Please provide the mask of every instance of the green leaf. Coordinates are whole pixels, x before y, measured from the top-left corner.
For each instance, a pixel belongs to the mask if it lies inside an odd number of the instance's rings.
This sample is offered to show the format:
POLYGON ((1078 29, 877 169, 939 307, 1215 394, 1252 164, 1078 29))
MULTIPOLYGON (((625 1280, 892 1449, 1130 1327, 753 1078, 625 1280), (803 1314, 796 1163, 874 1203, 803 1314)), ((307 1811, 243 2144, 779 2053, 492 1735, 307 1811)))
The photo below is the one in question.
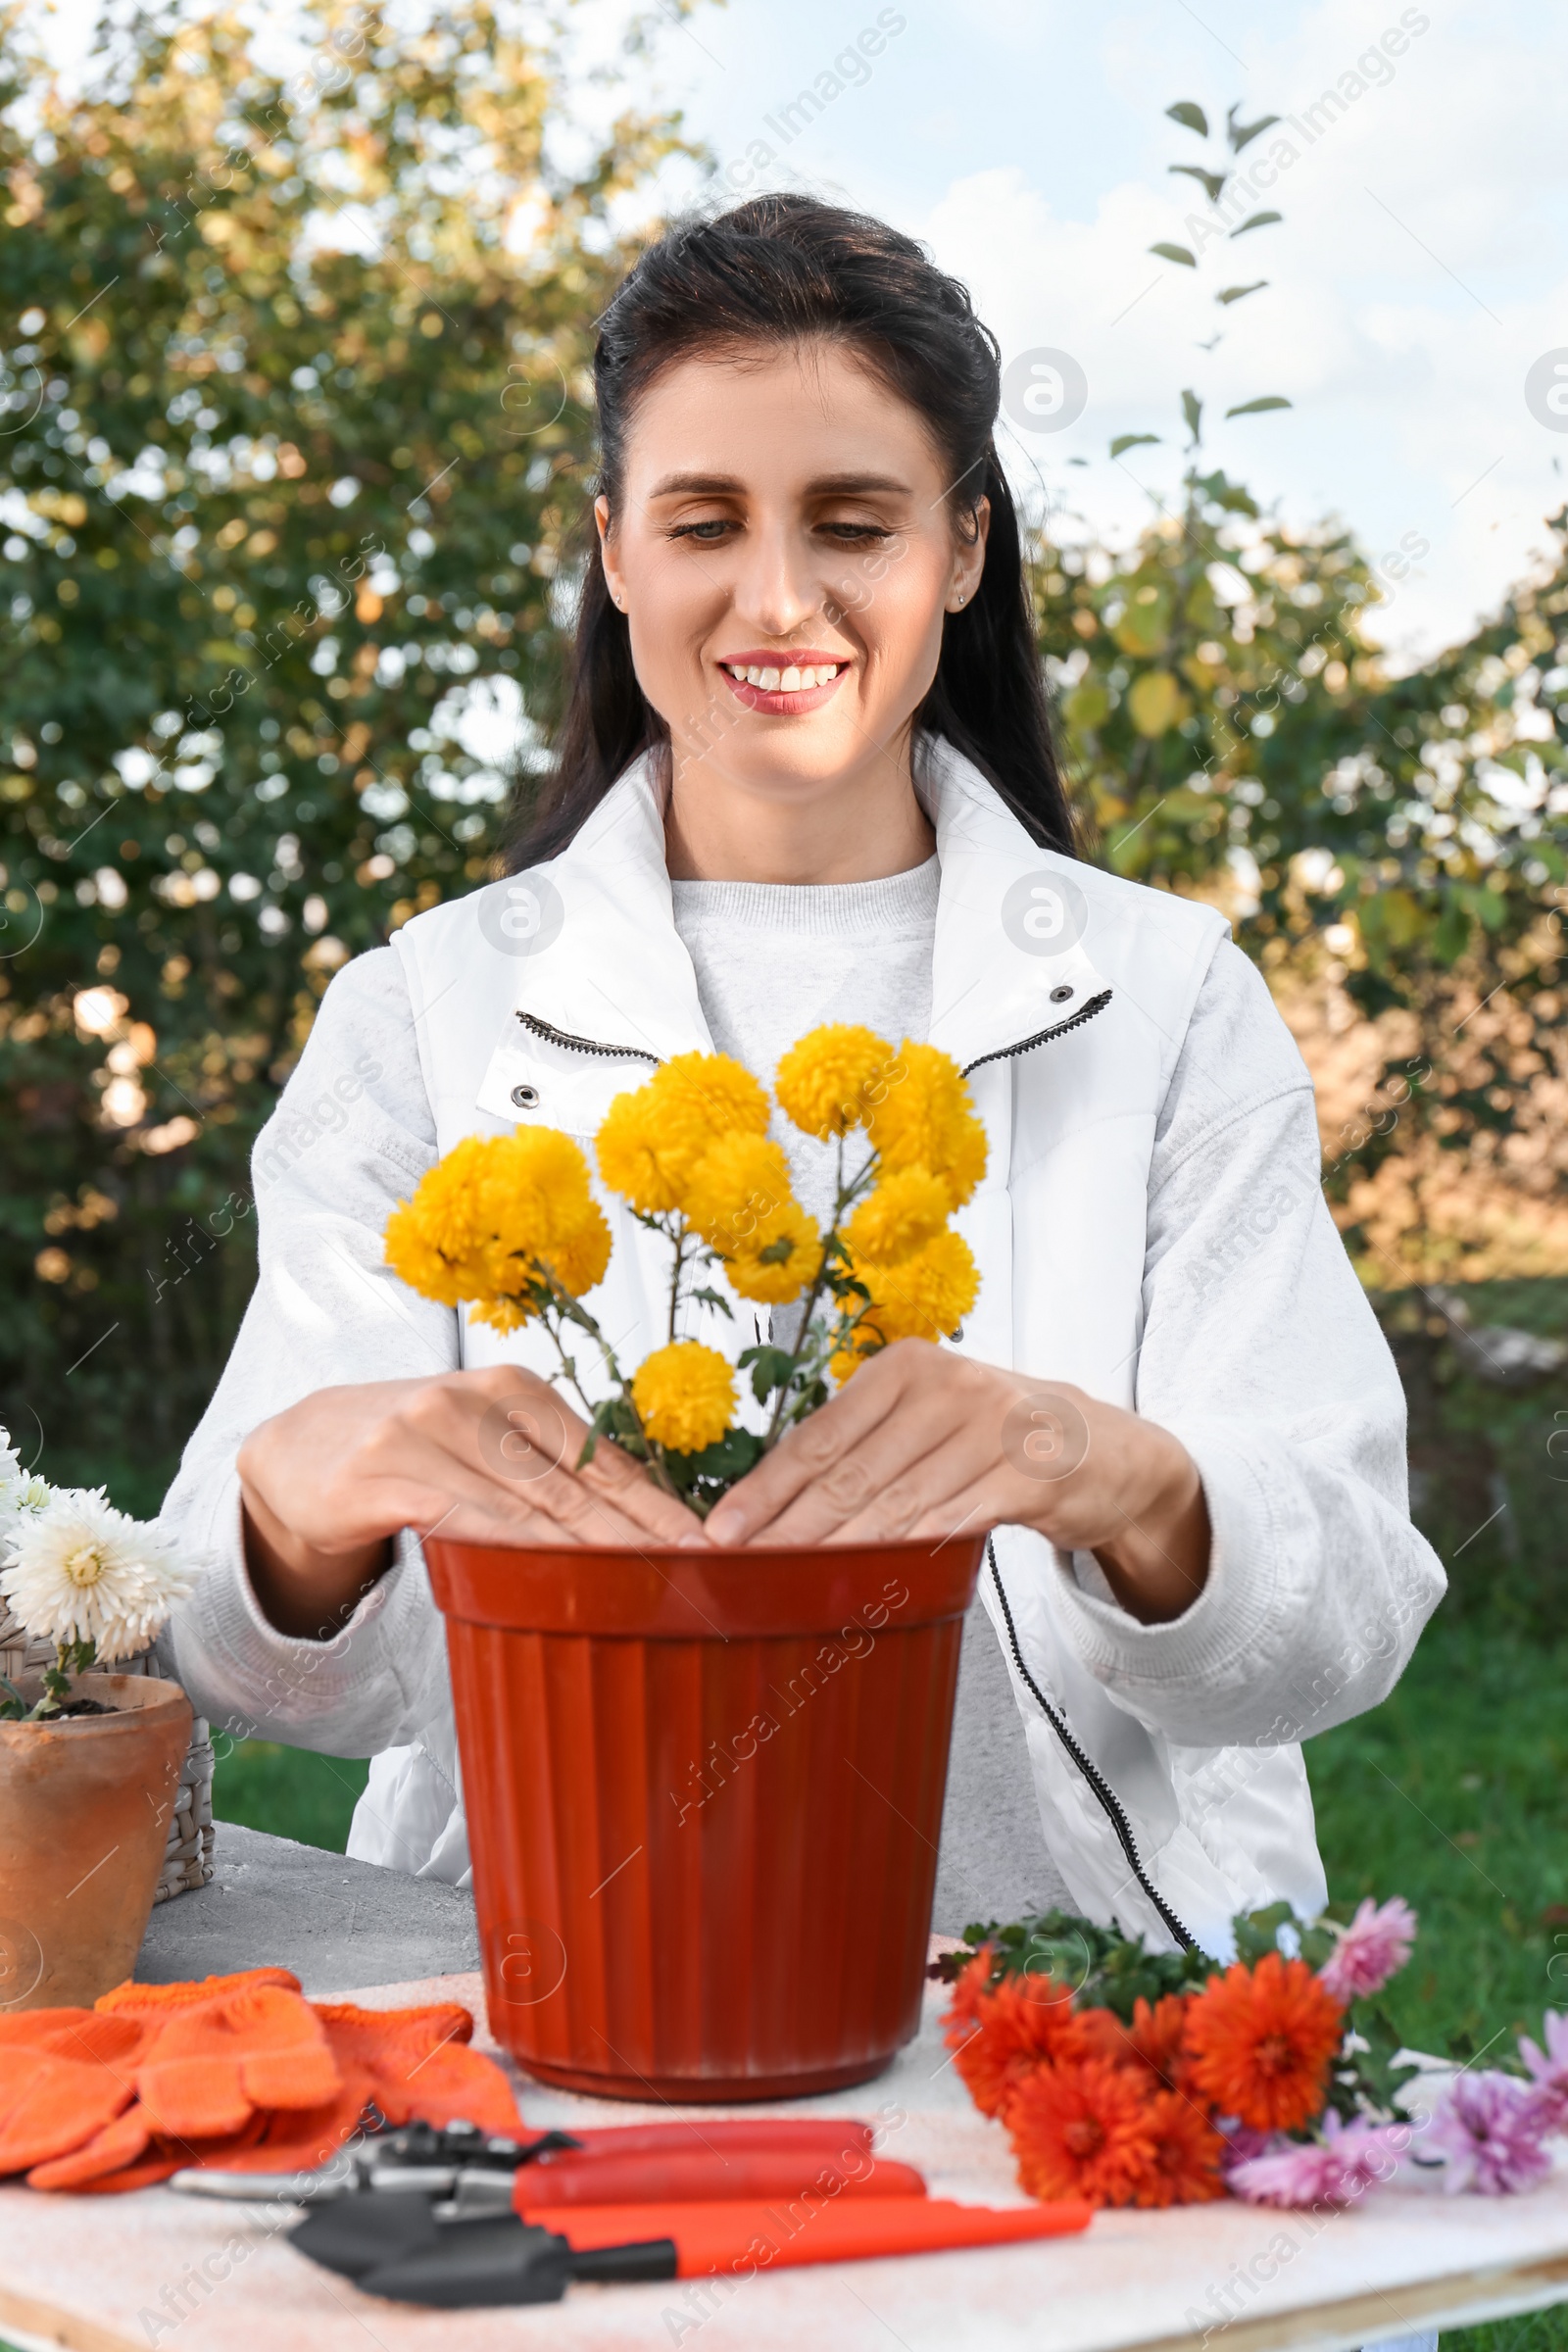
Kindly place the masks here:
POLYGON ((1251 215, 1235 229, 1230 232, 1233 239, 1252 229, 1283 220, 1283 215, 1276 210, 1264 210, 1251 215))
POLYGON ((665 1459, 669 1466, 694 1479, 730 1483, 745 1475, 761 1457, 764 1443, 759 1434, 735 1427, 710 1446, 683 1455, 666 1448, 665 1459))
POLYGON ((1469 912, 1457 898, 1450 896, 1446 903, 1432 942, 1434 956, 1446 967, 1450 967, 1466 950, 1470 942, 1472 924, 1469 912))
POLYGON ((1184 389, 1181 395, 1182 412, 1190 434, 1193 446, 1197 446, 1200 439, 1200 421, 1202 403, 1191 389, 1184 389))
POLYGON ((1160 241, 1152 245, 1148 250, 1175 263, 1192 268, 1197 268, 1196 257, 1186 247, 1169 242, 1160 241))
POLYGON ((1242 485, 1232 483, 1220 468, 1207 475, 1196 478, 1195 487, 1201 492, 1206 502, 1220 506, 1224 511, 1244 514, 1253 518, 1257 517, 1260 509, 1242 485))
POLYGON ((1181 101, 1172 105, 1165 110, 1167 117, 1203 137, 1207 137, 1209 132, 1208 122, 1201 108, 1194 102, 1181 101))
POLYGON ((689 1295, 693 1301, 707 1305, 723 1312, 728 1318, 733 1319, 733 1308, 728 1298, 710 1288, 705 1286, 694 1289, 689 1295))
POLYGON ((1151 433, 1128 433, 1114 437, 1109 444, 1109 454, 1112 459, 1117 458, 1122 452, 1131 447, 1143 444, 1157 444, 1161 437, 1151 433))
POLYGON ((1220 306, 1227 306, 1254 291, 1263 289, 1271 281, 1259 280, 1249 284, 1230 287, 1219 292, 1214 298, 1220 306))
POLYGON ((1170 172, 1192 176, 1201 182, 1211 204, 1216 204, 1226 183, 1227 174, 1211 172, 1200 167, 1178 164, 1167 167, 1170 172))
POLYGON ((1241 124, 1236 121, 1240 106, 1233 105, 1227 112, 1227 132, 1233 152, 1239 153, 1253 139, 1282 119, 1276 115, 1267 115, 1249 124, 1241 124))
POLYGON ((1275 410, 1290 409, 1294 404, 1284 396, 1271 395, 1259 397, 1228 409, 1225 413, 1227 418, 1275 410))
POLYGON ((762 1403, 787 1382, 795 1366, 795 1358, 788 1350, 765 1344, 747 1348, 738 1358, 738 1369, 751 1368, 753 1393, 759 1402, 762 1403))
POLYGON ((1286 1924, 1294 1922, 1295 1914, 1290 1902, 1283 1899, 1267 1907, 1246 1914, 1237 1914, 1233 1922, 1238 1959, 1251 1967, 1268 1953, 1279 1950, 1278 1932, 1286 1924))

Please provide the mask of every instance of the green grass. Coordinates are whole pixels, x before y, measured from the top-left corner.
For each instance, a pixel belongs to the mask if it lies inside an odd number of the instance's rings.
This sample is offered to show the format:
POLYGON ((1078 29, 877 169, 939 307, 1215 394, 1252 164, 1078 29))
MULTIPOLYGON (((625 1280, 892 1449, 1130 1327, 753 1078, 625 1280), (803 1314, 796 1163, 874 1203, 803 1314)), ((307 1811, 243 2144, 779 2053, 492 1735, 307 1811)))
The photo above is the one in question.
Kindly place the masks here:
POLYGON ((1421 1931, 1413 1960, 1389 1990, 1395 2020, 1411 2046, 1437 2048, 1463 2034, 1477 2049, 1501 2030, 1538 2032, 1545 2004, 1568 2005, 1568 1719, 1562 1704, 1564 1655, 1479 1620, 1447 1621, 1441 1611, 1396 1690, 1382 1707, 1309 1742, 1306 1752, 1332 1896, 1404 1894, 1420 1915, 1421 1931))
MULTIPOLYGON (((217 1764, 214 1783, 214 1817, 339 1852, 345 1851, 354 1806, 367 1782, 368 1764, 256 1740, 234 1743, 217 1764)), ((220 1738, 217 1743, 220 1752, 227 1743, 220 1738)))
MULTIPOLYGON (((1568 1657, 1483 1618, 1450 1619, 1446 1608, 1426 1633, 1403 1679, 1384 1706, 1311 1741, 1306 1750, 1322 1850, 1333 1898, 1402 1893, 1420 1915, 1420 1933, 1413 1960, 1389 1989, 1390 2008, 1410 2046, 1440 2050, 1463 2036, 1478 2050, 1500 2033, 1500 2050, 1522 2030, 1539 2037, 1542 2010, 1568 2006, 1568 1727, 1561 1696, 1568 1657)), ((1568 2306, 1444 2336, 1445 2352, 1568 2352, 1568 2306)))

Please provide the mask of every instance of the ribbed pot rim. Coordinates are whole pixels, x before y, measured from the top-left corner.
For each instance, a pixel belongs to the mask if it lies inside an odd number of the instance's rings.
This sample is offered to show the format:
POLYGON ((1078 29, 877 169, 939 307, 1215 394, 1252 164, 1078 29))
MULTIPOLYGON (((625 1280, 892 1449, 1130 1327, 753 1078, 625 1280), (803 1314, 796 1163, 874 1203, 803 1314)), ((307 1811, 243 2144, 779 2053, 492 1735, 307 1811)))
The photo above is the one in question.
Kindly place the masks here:
POLYGON ((692 1546, 486 1545, 433 1536, 423 1545, 434 1596, 444 1615, 471 1626, 503 1632, 541 1632, 644 1639, 728 1640, 841 1631, 858 1622, 868 1631, 908 1627, 964 1613, 971 1595, 985 1538, 979 1534, 956 1539, 711 1551, 692 1546))

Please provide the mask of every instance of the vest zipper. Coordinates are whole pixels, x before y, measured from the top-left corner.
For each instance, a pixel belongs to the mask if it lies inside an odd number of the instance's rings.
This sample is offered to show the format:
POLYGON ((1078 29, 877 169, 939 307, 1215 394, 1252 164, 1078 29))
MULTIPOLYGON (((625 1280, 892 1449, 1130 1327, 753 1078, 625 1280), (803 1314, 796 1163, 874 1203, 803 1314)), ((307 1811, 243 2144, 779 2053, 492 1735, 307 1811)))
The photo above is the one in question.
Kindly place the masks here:
MULTIPOLYGON (((1004 1615, 1011 1655, 1020 1677, 1109 1821, 1137 1882, 1173 1936, 1184 1949, 1197 1950, 1196 1940, 1154 1887, 1140 1857, 1126 1812, 1107 1782, 1076 1739, 1062 1715, 1046 1696, 1024 1661, 1005 1589, 1003 1584, 992 1539, 987 1540, 987 1554, 995 1590, 1004 1615)), ((1013 1046, 977 1058, 963 1069, 962 1076, 999 1059, 1012 1058, 1076 1028, 1098 1015, 1111 1001, 1112 991, 1105 989, 1067 1019, 1013 1046)))
POLYGON ((1008 1048, 997 1050, 980 1057, 963 1067, 961 1075, 966 1078, 976 1069, 1002 1059, 1016 1057, 1045 1043, 1050 1042, 1079 1027, 1100 1013, 1111 1001, 1113 991, 1106 989, 1091 1000, 1070 1017, 1008 1048))
POLYGON ((661 1067, 661 1057, 645 1050, 606 1044, 563 1032, 527 1011, 518 1010, 515 1016, 527 1030, 545 1042, 603 1057, 640 1059, 661 1067))
POLYGON ((1195 1938, 1154 1887, 1140 1857, 1125 1810, 1099 1769, 1075 1738, 1065 1720, 1046 1696, 1024 1661, 1005 1589, 1003 1584, 992 1539, 987 1539, 987 1554, 994 1586, 1004 1616, 1011 1654, 1018 1673, 1111 1825, 1135 1878, 1170 1933, 1186 1951, 1199 1949, 1195 1938))
MULTIPOLYGON (((643 1059, 656 1067, 661 1066, 661 1057, 643 1049, 612 1045, 566 1033, 521 1009, 514 1015, 526 1030, 548 1043, 603 1057, 643 1059)), ((1012 1045, 986 1054, 964 1066, 960 1074, 966 1078, 976 1069, 998 1060, 1016 1057, 1080 1026, 1101 1012, 1111 1001, 1112 992, 1107 988, 1067 1019, 1012 1045)))

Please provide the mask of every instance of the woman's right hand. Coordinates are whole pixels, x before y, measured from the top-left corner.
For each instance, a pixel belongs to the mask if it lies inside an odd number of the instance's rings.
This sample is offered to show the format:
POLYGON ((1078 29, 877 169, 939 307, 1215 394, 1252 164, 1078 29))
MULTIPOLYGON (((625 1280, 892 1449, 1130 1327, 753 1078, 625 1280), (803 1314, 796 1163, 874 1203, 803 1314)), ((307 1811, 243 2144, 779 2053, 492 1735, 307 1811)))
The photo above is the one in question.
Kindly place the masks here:
POLYGON ((391 1564, 391 1540, 405 1527, 486 1544, 703 1544, 707 1540, 700 1519, 651 1481, 640 1464, 604 1440, 584 1469, 574 1469, 588 1428, 548 1384, 520 1366, 504 1366, 319 1390, 251 1431, 238 1455, 248 1566, 255 1594, 269 1622, 285 1634, 326 1640, 391 1564))

